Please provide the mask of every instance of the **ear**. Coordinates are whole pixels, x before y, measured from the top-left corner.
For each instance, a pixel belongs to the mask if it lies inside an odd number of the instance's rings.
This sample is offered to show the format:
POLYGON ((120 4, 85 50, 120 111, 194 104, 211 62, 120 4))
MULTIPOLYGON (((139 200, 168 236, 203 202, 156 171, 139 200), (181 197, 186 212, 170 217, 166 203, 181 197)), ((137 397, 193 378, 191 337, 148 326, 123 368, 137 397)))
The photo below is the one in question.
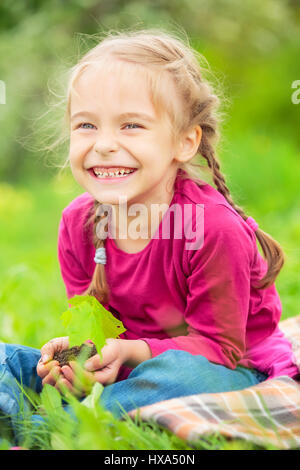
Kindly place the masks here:
POLYGON ((174 158, 179 162, 186 162, 192 159, 197 152, 199 146, 201 141, 202 133, 201 126, 197 125, 185 132, 180 139, 176 155, 174 158))

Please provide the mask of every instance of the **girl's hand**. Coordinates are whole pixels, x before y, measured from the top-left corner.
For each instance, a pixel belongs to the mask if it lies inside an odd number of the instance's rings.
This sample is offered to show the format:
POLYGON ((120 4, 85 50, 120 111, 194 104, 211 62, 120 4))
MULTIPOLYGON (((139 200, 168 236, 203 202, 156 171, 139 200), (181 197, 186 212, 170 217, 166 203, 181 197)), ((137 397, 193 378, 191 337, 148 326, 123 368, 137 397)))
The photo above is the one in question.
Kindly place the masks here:
MULTIPOLYGON (((43 379, 42 382, 43 385, 48 384, 52 385, 59 389, 58 381, 65 381, 58 361, 52 360, 55 352, 59 352, 65 350, 69 348, 69 337, 61 337, 59 338, 55 338, 50 341, 44 345, 41 349, 41 358, 38 363, 37 368, 37 374, 43 379)), ((65 383, 66 387, 70 388, 70 384, 65 383)))
POLYGON ((101 349, 102 361, 99 354, 94 355, 85 362, 83 370, 77 362, 70 362, 70 366, 62 366, 62 372, 66 380, 74 386, 73 391, 78 394, 86 392, 87 382, 90 381, 90 386, 97 381, 104 385, 106 385, 114 383, 117 377, 119 370, 125 359, 124 343, 123 340, 109 338, 106 341, 107 344, 101 349), (81 382, 84 377, 85 386, 83 389, 81 382))

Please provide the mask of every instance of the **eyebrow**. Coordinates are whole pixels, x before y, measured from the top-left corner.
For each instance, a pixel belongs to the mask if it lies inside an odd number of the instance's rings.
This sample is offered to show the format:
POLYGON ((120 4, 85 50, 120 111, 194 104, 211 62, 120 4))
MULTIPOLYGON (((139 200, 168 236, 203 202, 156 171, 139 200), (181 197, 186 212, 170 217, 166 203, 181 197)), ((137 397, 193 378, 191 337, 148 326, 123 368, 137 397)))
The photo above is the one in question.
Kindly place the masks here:
MULTIPOLYGON (((137 118, 141 119, 145 121, 153 122, 155 121, 155 117, 149 115, 144 113, 131 112, 127 112, 119 115, 118 117, 122 119, 127 118, 137 118)), ((96 114, 86 111, 81 111, 83 112, 78 112, 72 115, 71 120, 75 119, 76 117, 83 116, 87 116, 96 117, 96 114)))

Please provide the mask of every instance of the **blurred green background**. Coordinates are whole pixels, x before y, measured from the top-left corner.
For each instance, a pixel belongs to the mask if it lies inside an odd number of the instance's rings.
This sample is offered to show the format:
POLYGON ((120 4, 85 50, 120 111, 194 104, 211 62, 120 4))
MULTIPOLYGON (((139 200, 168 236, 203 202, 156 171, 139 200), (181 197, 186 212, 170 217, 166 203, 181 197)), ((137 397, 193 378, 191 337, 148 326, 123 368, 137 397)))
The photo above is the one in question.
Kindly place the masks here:
POLYGON ((286 263, 275 283, 282 299, 283 319, 300 313, 299 259, 300 251, 300 195, 299 190, 300 168, 300 105, 292 102, 293 82, 300 79, 300 2, 295 0, 161 0, 71 0, 34 0, 14 2, 2 0, 0 6, 0 79, 6 84, 6 104, 0 104, 0 243, 0 340, 40 347, 51 338, 63 334, 59 316, 67 307, 65 289, 61 278, 57 257, 57 231, 62 209, 77 195, 83 192, 73 180, 69 170, 59 175, 56 164, 64 162, 68 151, 67 142, 49 154, 44 147, 61 134, 60 119, 64 110, 57 105, 63 96, 65 73, 85 50, 94 45, 87 36, 111 29, 159 27, 172 31, 185 31, 192 45, 207 58, 212 70, 215 82, 225 97, 223 130, 219 150, 221 166, 234 199, 250 215, 256 219, 262 229, 278 240, 286 254, 286 263))

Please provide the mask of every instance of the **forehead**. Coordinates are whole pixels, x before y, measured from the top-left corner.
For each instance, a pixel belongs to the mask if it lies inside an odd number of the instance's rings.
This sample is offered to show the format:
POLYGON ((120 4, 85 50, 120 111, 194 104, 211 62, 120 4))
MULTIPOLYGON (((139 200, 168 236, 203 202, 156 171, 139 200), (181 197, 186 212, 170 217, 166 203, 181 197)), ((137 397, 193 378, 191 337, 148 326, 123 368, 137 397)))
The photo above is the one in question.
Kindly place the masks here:
POLYGON ((158 116, 153 101, 150 84, 146 72, 139 67, 122 63, 116 60, 112 60, 103 64, 91 64, 74 80, 71 92, 71 115, 82 108, 86 109, 87 107, 100 112, 118 112, 138 111, 152 114, 154 116, 158 116))

